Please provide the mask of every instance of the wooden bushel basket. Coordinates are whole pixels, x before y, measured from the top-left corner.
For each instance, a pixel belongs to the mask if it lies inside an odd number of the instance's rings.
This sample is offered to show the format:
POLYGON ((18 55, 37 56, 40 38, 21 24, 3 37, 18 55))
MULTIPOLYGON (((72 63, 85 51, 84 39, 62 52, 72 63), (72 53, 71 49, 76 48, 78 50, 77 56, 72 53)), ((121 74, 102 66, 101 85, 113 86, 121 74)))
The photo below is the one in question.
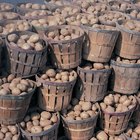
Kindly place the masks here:
POLYGON ((111 60, 111 65, 113 69, 112 74, 110 78, 111 80, 111 84, 110 86, 113 91, 118 92, 122 94, 133 94, 138 92, 140 83, 140 64, 126 64, 119 62, 117 62, 113 60, 111 60))
POLYGON ((74 81, 62 83, 52 82, 43 80, 37 76, 36 75, 36 79, 38 86, 41 85, 38 99, 39 105, 40 108, 44 110, 55 112, 56 111, 60 111, 66 108, 69 104, 71 100, 73 88, 75 84, 76 80, 76 77, 74 81))
POLYGON ((1 111, 0 120, 0 124, 6 124, 6 125, 19 123, 19 122, 23 121, 24 118, 28 109, 33 93, 34 94, 36 87, 36 85, 33 90, 26 94, 17 96, 9 95, 1 95, 0 98, 0 113, 1 111))
MULTIPOLYGON (((58 120, 59 121, 55 124, 49 129, 45 131, 43 131, 40 133, 35 134, 31 133, 30 133, 26 131, 22 128, 21 128, 19 123, 19 126, 21 131, 22 137, 24 140, 57 140, 58 130, 58 129, 60 122, 60 116, 58 112, 57 114, 58 120)), ((40 110, 42 109, 36 108, 31 109, 33 108, 30 109, 28 113, 32 110, 37 111, 35 110, 40 110)))
MULTIPOLYGON (((20 47, 12 45, 8 42, 8 38, 7 40, 8 34, 6 37, 6 43, 8 51, 9 58, 10 62, 10 67, 9 69, 11 73, 17 76, 24 77, 29 77, 35 75, 46 65, 47 59, 47 47, 45 41, 41 40, 43 45, 44 45, 44 49, 40 51, 32 50, 25 50, 20 48, 20 47)), ((34 33, 27 31, 23 32, 12 32, 18 35, 22 35, 26 34, 31 35, 34 33)), ((12 34, 11 32, 10 34, 12 34)))
POLYGON ((95 70, 86 70, 80 67, 78 67, 77 72, 79 76, 79 77, 76 84, 75 89, 75 93, 77 98, 81 100, 94 102, 101 101, 104 97, 106 95, 108 82, 109 75, 111 74, 111 69, 95 70))
POLYGON ((49 52, 51 56, 51 61, 52 65, 56 68, 63 69, 69 69, 76 68, 81 63, 82 55, 82 48, 84 36, 84 32, 80 27, 68 25, 63 25, 59 26, 55 26, 48 28, 45 32, 45 34, 51 31, 59 31, 59 30, 64 28, 72 30, 76 32, 79 32, 80 36, 77 38, 69 40, 65 40, 61 41, 50 40, 44 35, 46 41, 48 41, 50 45, 49 50, 49 52))
POLYGON ((92 137, 94 133, 94 129, 95 129, 98 116, 98 113, 97 115, 91 118, 90 118, 83 120, 76 120, 70 121, 72 120, 66 120, 62 115, 62 120, 65 131, 65 136, 70 140, 89 140, 91 137, 92 139, 92 137))
POLYGON ((118 135, 125 131, 127 128, 128 124, 135 109, 135 107, 133 108, 128 111, 120 113, 110 113, 103 111, 101 111, 101 117, 100 119, 101 127, 107 134, 114 135, 118 135))
MULTIPOLYGON (((118 31, 119 29, 121 33, 118 39, 115 49, 115 53, 120 56, 124 58, 131 59, 140 59, 140 32, 133 31, 129 30, 126 29, 121 26, 122 22, 121 24, 116 23, 116 25, 118 29, 118 31)), ((140 24, 140 21, 135 21, 139 24, 140 24)))
POLYGON ((83 26, 85 27, 82 28, 86 31, 86 35, 83 48, 83 59, 95 62, 108 62, 110 59, 116 43, 119 33, 118 31, 106 30, 98 30, 83 26))

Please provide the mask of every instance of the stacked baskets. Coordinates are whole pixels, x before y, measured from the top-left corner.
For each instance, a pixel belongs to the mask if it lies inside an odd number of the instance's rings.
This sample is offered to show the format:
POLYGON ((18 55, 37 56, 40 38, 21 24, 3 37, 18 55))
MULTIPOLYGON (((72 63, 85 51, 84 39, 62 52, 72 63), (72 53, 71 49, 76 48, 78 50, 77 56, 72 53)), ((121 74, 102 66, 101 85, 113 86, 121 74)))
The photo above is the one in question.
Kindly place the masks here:
POLYGON ((138 93, 140 86, 140 38, 139 3, 135 4, 131 2, 124 2, 113 0, 76 0, 62 0, 56 1, 52 0, 41 4, 37 3, 19 3, 16 5, 5 3, 0 3, 0 65, 1 69, 0 74, 0 140, 60 140, 68 140, 121 140, 140 139, 140 134, 136 124, 140 122, 140 94, 138 93), (135 18, 132 17, 132 11, 135 14, 135 18), (133 131, 129 131, 132 125, 133 131))

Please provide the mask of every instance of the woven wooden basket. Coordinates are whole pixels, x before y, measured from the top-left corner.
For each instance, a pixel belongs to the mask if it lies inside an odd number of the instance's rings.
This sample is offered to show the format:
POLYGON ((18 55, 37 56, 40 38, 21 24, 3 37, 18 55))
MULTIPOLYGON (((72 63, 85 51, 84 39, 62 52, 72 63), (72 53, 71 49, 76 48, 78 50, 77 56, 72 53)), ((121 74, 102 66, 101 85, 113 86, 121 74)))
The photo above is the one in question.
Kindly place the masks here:
MULTIPOLYGON (((60 122, 60 116, 58 112, 57 114, 58 118, 58 122, 55 124, 49 129, 45 131, 43 131, 40 133, 35 134, 27 132, 28 131, 23 130, 20 126, 21 125, 19 125, 21 132, 22 138, 25 140, 57 140, 58 130, 58 129, 60 122)), ((28 111, 35 110, 41 110, 39 108, 35 108, 28 111)))
POLYGON ((38 101, 39 103, 39 107, 44 110, 51 111, 60 111, 66 108, 69 104, 71 100, 73 88, 75 84, 76 80, 76 79, 70 82, 61 83, 46 81, 43 80, 37 76, 36 75, 36 80, 38 85, 41 85, 39 95, 38 101))
POLYGON ((76 120, 70 121, 72 120, 66 120, 62 115, 62 120, 65 132, 65 136, 70 140, 89 140, 91 137, 92 139, 92 137, 94 133, 94 129, 95 129, 98 116, 98 113, 97 115, 91 118, 90 118, 83 120, 76 120))
POLYGON ((114 135, 118 135, 122 133, 127 129, 128 123, 130 120, 133 113, 135 109, 135 107, 133 108, 128 111, 120 113, 109 113, 102 110, 101 111, 101 117, 100 119, 101 127, 107 134, 114 135))
POLYGON ((113 67, 113 71, 110 80, 111 78, 111 82, 110 86, 113 91, 118 92, 122 94, 133 94, 138 92, 140 83, 140 64, 126 64, 119 62, 117 62, 113 60, 111 60, 111 66, 113 67))
POLYGON ((111 74, 111 69, 97 70, 86 70, 80 67, 78 67, 77 72, 79 76, 79 77, 76 84, 75 89, 75 94, 77 98, 81 100, 94 102, 101 101, 104 97, 106 95, 108 82, 109 75, 111 74))
POLYGON ((51 61, 52 65, 56 68, 63 69, 69 69, 76 68, 81 63, 82 55, 82 47, 84 36, 84 32, 80 27, 67 25, 63 25, 59 26, 56 26, 48 28, 45 32, 45 35, 48 32, 52 31, 56 31, 63 28, 70 29, 80 33, 80 36, 77 38, 69 40, 59 41, 50 40, 44 35, 45 36, 45 40, 49 42, 50 45, 49 52, 51 56, 51 61))
POLYGON ((36 87, 34 84, 34 89, 28 93, 24 95, 15 96, 9 95, 1 95, 0 98, 0 113, 1 111, 0 120, 0 124, 6 124, 6 125, 19 123, 19 122, 23 121, 24 118, 28 109, 33 93, 34 94, 36 87))
POLYGON ((87 27, 83 27, 84 31, 85 29, 86 35, 83 48, 83 59, 95 62, 108 62, 110 59, 116 43, 119 33, 118 31, 106 30, 98 30, 87 27))
MULTIPOLYGON (((140 33, 138 32, 133 31, 125 29, 126 28, 121 27, 122 22, 121 24, 116 23, 118 30, 120 30, 121 33, 118 39, 115 50, 115 53, 120 56, 124 58, 131 59, 140 59, 140 33)), ((136 21, 138 22, 139 25, 140 23, 140 21, 136 21)))
MULTIPOLYGON (((43 46, 44 44, 44 49, 40 51, 30 50, 26 50, 22 49, 17 46, 14 46, 9 43, 7 38, 8 34, 6 37, 6 43, 8 51, 9 58, 10 62, 10 66, 9 69, 11 73, 17 76, 26 77, 30 77, 37 74, 46 64, 47 60, 47 47, 44 41, 42 40, 41 39, 43 46)), ((34 33, 32 32, 27 31, 23 32, 12 32, 18 35, 22 35, 26 34, 31 35, 34 33)), ((12 34, 11 32, 10 34, 12 34)))

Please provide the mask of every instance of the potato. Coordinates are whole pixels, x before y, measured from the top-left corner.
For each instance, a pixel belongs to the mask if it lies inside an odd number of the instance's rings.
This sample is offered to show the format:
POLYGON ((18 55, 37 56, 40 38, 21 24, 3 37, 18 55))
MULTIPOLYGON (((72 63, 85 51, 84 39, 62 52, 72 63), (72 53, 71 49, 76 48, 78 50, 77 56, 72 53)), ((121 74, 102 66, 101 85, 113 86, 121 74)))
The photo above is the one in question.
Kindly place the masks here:
POLYGON ((35 134, 40 133, 42 132, 42 128, 39 126, 33 126, 31 129, 31 133, 35 134))
POLYGON ((58 119, 58 117, 54 114, 53 114, 50 120, 54 123, 57 123, 58 119))
POLYGON ((36 51, 40 51, 43 50, 44 46, 43 48, 43 45, 39 42, 35 44, 35 49, 36 51))
POLYGON ((89 102, 84 102, 82 105, 82 109, 83 111, 87 111, 91 109, 92 108, 92 104, 89 102))
POLYGON ((106 112, 113 113, 115 112, 115 110, 112 106, 108 106, 105 110, 106 112))
POLYGON ((17 88, 23 92, 27 91, 27 89, 28 89, 26 85, 22 84, 17 84, 17 88))
POLYGON ((10 82, 16 77, 12 74, 10 74, 7 78, 8 82, 10 82))
POLYGON ((51 114, 51 113, 44 111, 41 113, 41 117, 45 119, 50 119, 52 117, 51 114))
POLYGON ((103 131, 99 131, 96 136, 98 140, 108 140, 108 135, 103 131))
POLYGON ((75 111, 74 112, 74 116, 79 117, 81 113, 82 112, 77 110, 75 111))
POLYGON ((39 120, 33 120, 33 122, 32 122, 34 126, 38 126, 39 124, 39 120))
POLYGON ((52 77, 50 78, 54 78, 56 74, 56 71, 54 69, 50 69, 46 71, 47 76, 52 77))
POLYGON ((105 103, 100 103, 100 106, 102 110, 105 110, 107 106, 106 105, 105 103))
POLYGON ((53 125, 49 125, 47 126, 46 126, 42 129, 45 131, 53 127, 51 126, 53 125))
POLYGON ((82 106, 81 105, 77 105, 75 106, 74 107, 74 111, 81 111, 82 110, 82 106))
POLYGON ((3 89, 0 90, 0 95, 8 95, 9 94, 9 90, 3 89))
POLYGON ((80 116, 82 119, 86 119, 90 117, 88 113, 86 112, 82 112, 80 115, 80 116))
POLYGON ((140 126, 139 126, 134 129, 134 130, 136 133, 140 135, 140 126))
POLYGON ((20 125, 22 128, 25 128, 26 125, 25 122, 21 122, 20 125))
POLYGON ((17 134, 18 132, 18 130, 16 126, 10 126, 9 129, 13 135, 17 134))
POLYGON ((29 39, 31 43, 35 43, 39 41, 40 38, 38 34, 35 34, 31 35, 29 39))
POLYGON ((114 102, 114 98, 107 96, 104 98, 104 103, 107 105, 112 105, 114 102))
POLYGON ((14 135, 12 138, 12 140, 19 140, 19 136, 18 135, 14 135))
POLYGON ((3 140, 4 139, 4 135, 1 131, 0 133, 0 139, 3 140))
POLYGON ((11 132, 7 132, 5 135, 5 137, 10 138, 12 138, 12 133, 11 132))
POLYGON ((40 122, 40 126, 43 127, 47 126, 52 124, 53 123, 49 120, 41 120, 40 122))
POLYGON ((35 112, 31 114, 31 120, 38 120, 40 118, 40 114, 36 112, 35 112))
POLYGON ((1 130, 2 133, 4 134, 8 132, 8 128, 6 127, 2 127, 1 130))
POLYGON ((29 120, 31 119, 29 115, 27 115, 24 119, 25 122, 31 121, 29 120))
POLYGON ((12 95, 16 95, 14 96, 19 95, 20 95, 21 91, 21 90, 17 88, 13 88, 15 89, 12 89, 12 95))
POLYGON ((125 95, 123 96, 121 96, 119 101, 120 103, 124 103, 127 99, 127 96, 125 95))

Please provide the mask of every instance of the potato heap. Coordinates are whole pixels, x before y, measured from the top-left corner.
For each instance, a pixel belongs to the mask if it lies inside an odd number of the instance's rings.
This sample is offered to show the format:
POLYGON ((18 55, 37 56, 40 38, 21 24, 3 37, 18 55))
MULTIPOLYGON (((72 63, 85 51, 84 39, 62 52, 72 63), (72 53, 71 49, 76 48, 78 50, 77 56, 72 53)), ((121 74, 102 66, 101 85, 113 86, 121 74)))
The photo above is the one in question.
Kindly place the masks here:
POLYGON ((14 19, 18 17, 18 14, 13 12, 1 12, 0 15, 0 20, 10 19, 14 19))
POLYGON ((7 34, 12 32, 15 31, 26 31, 30 29, 31 27, 29 23, 25 20, 14 20, 8 23, 3 25, 4 26, 0 25, 0 35, 7 35, 7 34))
POLYGON ((85 63, 82 67, 83 69, 88 70, 99 70, 106 69, 110 69, 110 67, 108 63, 103 63, 105 64, 101 63, 94 63, 89 62, 85 63))
POLYGON ((78 31, 67 28, 63 28, 58 30, 47 32, 49 33, 46 33, 47 38, 51 40, 60 41, 69 40, 78 38, 80 36, 80 32, 78 31))
POLYGON ((131 121, 132 122, 129 122, 127 130, 126 129, 125 133, 129 138, 133 138, 135 140, 139 140, 140 138, 140 124, 135 123, 131 121))
POLYGON ((97 132, 95 137, 94 137, 89 140, 128 140, 126 138, 121 136, 122 135, 118 136, 110 136, 108 135, 103 131, 102 130, 97 132))
POLYGON ((20 123, 21 128, 30 133, 36 134, 41 132, 44 131, 45 131, 53 127, 53 125, 57 123, 58 121, 58 115, 55 113, 50 113, 46 111, 38 112, 40 111, 37 111, 33 112, 27 115, 24 119, 24 121, 20 123))
POLYGON ((87 14, 81 14, 79 13, 74 16, 68 17, 66 20, 68 24, 73 25, 77 25, 77 26, 81 25, 92 26, 97 23, 98 23, 98 18, 96 16, 87 14))
POLYGON ((140 19, 140 11, 133 9, 135 10, 131 10, 129 13, 129 14, 132 18, 139 19, 140 19))
POLYGON ((92 27, 93 29, 100 30, 118 30, 116 28, 112 26, 102 25, 98 24, 94 24, 92 27))
POLYGON ((21 49, 28 50, 33 50, 40 51, 44 49, 44 45, 42 44, 42 40, 41 40, 39 35, 35 33, 32 32, 32 35, 25 34, 23 35, 18 36, 18 35, 13 33, 13 34, 8 35, 8 37, 7 37, 9 42, 11 43, 9 44, 13 44, 21 48, 21 49))
POLYGON ((125 20, 127 17, 123 14, 119 12, 106 12, 108 13, 103 13, 99 18, 100 21, 107 22, 115 22, 123 20, 125 20))
POLYGON ((14 6, 8 3, 1 3, 0 6, 0 11, 2 11, 11 10, 13 7, 14 6))
POLYGON ((25 18, 31 18, 35 17, 44 16, 51 14, 51 12, 46 10, 37 10, 33 11, 27 12, 22 16, 25 18))
POLYGON ((52 16, 48 16, 47 19, 42 18, 36 19, 31 21, 31 24, 35 27, 42 27, 40 28, 45 27, 52 26, 61 25, 65 23, 65 19, 62 17, 52 16))
POLYGON ((84 9, 82 10, 88 13, 92 13, 91 14, 97 15, 102 12, 106 11, 108 8, 106 4, 94 4, 96 5, 92 5, 87 8, 88 9, 84 9))
POLYGON ((130 20, 126 21, 122 26, 121 24, 122 27, 127 29, 130 30, 138 32, 140 32, 140 21, 130 20))
POLYGON ((109 4, 111 7, 113 9, 125 12, 126 11, 132 8, 132 5, 126 2, 122 2, 122 4, 120 0, 120 2, 118 1, 111 1, 109 4))
POLYGON ((113 113, 115 112, 117 113, 129 111, 131 109, 135 107, 137 102, 134 96, 130 95, 130 96, 125 95, 121 95, 116 93, 111 94, 111 93, 104 98, 103 102, 100 103, 100 106, 102 110, 109 113, 113 113))
POLYGON ((114 59, 118 62, 129 64, 140 64, 140 59, 136 60, 131 60, 122 58, 118 56, 114 59))
POLYGON ((66 109, 62 111, 62 115, 66 118, 66 120, 70 121, 68 120, 82 120, 90 118, 96 116, 98 113, 98 104, 94 103, 96 104, 94 104, 90 102, 80 101, 76 98, 73 98, 70 104, 67 108, 68 109, 66 109))
POLYGON ((1 125, 0 128, 0 140, 19 140, 19 132, 17 126, 13 125, 5 126, 7 125, 1 125))
POLYGON ((80 11, 79 7, 71 6, 65 6, 55 9, 55 12, 54 10, 53 15, 65 17, 67 17, 79 12, 80 11))
POLYGON ((49 9, 46 7, 48 6, 44 4, 40 4, 34 3, 36 4, 32 3, 24 3, 19 6, 20 8, 27 9, 32 10, 30 9, 37 10, 44 10, 49 9))
POLYGON ((29 92, 33 90, 34 86, 34 83, 27 79, 25 80, 26 79, 16 78, 13 77, 15 76, 11 75, 7 78, 8 82, 6 83, 1 85, 0 88, 0 95, 13 95, 15 96, 28 94, 29 92))
POLYGON ((75 80, 77 77, 77 73, 76 72, 72 70, 73 71, 59 71, 54 69, 48 68, 45 73, 41 75, 41 78, 44 80, 48 81, 61 83, 64 82, 69 82, 75 80))

